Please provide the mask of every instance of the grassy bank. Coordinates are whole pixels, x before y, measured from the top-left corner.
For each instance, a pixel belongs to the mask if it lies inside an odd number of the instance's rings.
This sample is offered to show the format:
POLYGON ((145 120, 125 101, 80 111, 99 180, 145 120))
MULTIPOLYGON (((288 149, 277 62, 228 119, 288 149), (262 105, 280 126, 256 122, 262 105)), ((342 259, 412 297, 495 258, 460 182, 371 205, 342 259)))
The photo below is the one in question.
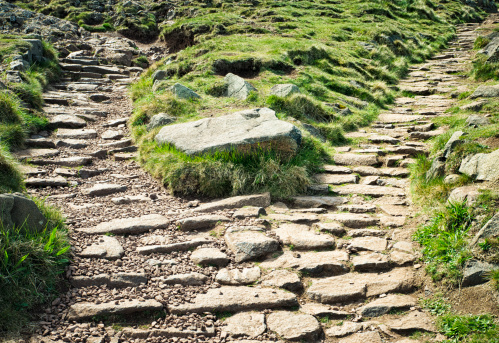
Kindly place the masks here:
POLYGON ((328 156, 336 146, 346 143, 343 133, 367 125, 377 117, 380 109, 391 103, 398 93, 396 84, 406 73, 410 64, 422 61, 438 51, 454 36, 453 22, 477 20, 484 15, 458 1, 355 1, 347 2, 261 1, 250 4, 228 1, 219 1, 208 4, 195 1, 176 9, 177 17, 174 23, 162 26, 160 36, 175 53, 150 68, 130 90, 136 107, 130 123, 140 149, 140 160, 147 169, 160 178, 175 193, 214 196, 252 192, 256 189, 269 190, 276 196, 281 197, 301 192, 321 163, 329 163, 328 156), (239 110, 264 106, 274 109, 280 119, 287 120, 300 127, 307 137, 303 149, 309 158, 298 157, 291 161, 260 156, 254 172, 245 167, 245 163, 236 159, 218 159, 210 157, 190 159, 173 150, 166 150, 153 144, 154 132, 147 132, 145 126, 151 117, 162 111, 176 117, 179 122, 227 114, 239 110), (224 89, 222 79, 229 71, 245 78, 258 90, 244 100, 223 97, 224 89), (180 100, 173 97, 167 89, 177 81, 198 93, 203 99, 195 101, 180 100), (286 98, 269 95, 272 85, 290 83, 299 87, 301 94, 286 98), (263 170, 268 162, 279 166, 267 180, 261 181, 255 170, 263 170), (214 173, 227 182, 227 187, 205 187, 205 183, 214 173), (152 74, 157 69, 164 70, 167 76, 165 80, 153 84, 152 74), (285 180, 289 186, 284 192, 275 187, 273 179, 285 180), (239 182, 242 173, 248 182, 239 182), (185 184, 184 179, 194 180, 185 184), (291 167, 295 172, 287 173, 291 167))
MULTIPOLYGON (((15 83, 7 82, 4 74, 0 76, 0 80, 5 87, 0 87, 0 167, 0 192, 17 191, 22 189, 22 180, 15 163, 9 152, 23 147, 25 138, 32 134, 47 128, 48 122, 42 111, 43 101, 42 93, 45 87, 59 78, 60 71, 55 50, 50 44, 43 42, 43 53, 44 61, 34 63, 25 71, 21 73, 22 83, 15 83)), ((7 67, 14 57, 27 49, 30 44, 16 36, 0 35, 0 60, 7 67)))
MULTIPOLYGON (((43 232, 36 232, 28 227, 9 229, 0 224, 0 338, 23 330, 32 317, 33 312, 40 310, 41 305, 53 299, 59 289, 68 255, 69 245, 63 219, 59 211, 37 199, 33 199, 49 222, 43 232)), ((22 83, 11 83, 6 81, 5 73, 1 75, 0 104, 0 193, 24 191, 23 178, 16 161, 10 152, 23 147, 25 139, 31 134, 47 128, 47 120, 42 111, 43 102, 42 93, 46 86, 57 79, 60 72, 55 51, 50 45, 43 43, 45 61, 31 65, 26 71, 21 73, 22 83)), ((7 67, 15 56, 25 51, 29 43, 15 36, 0 35, 0 61, 7 67)))

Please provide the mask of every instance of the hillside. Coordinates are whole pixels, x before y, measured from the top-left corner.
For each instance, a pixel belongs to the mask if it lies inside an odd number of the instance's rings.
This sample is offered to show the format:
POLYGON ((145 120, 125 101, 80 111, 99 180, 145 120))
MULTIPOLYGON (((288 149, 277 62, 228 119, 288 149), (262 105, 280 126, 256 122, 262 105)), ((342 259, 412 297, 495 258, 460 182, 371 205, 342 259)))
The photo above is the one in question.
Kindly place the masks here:
POLYGON ((390 343, 498 343, 499 331, 499 139, 499 18, 493 0, 306 1, 244 1, 0 0, 0 341, 59 343, 259 342, 390 343))

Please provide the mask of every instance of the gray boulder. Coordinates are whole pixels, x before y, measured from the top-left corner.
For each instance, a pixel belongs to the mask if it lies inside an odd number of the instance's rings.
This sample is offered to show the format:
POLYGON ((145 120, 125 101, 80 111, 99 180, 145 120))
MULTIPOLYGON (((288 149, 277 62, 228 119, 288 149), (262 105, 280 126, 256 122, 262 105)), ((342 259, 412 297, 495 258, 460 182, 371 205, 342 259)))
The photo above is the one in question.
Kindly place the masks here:
POLYGON ((444 175, 445 171, 445 161, 446 160, 441 157, 436 157, 433 161, 431 166, 429 170, 426 173, 426 180, 431 180, 444 175))
POLYGON ((451 137, 448 141, 444 147, 443 152, 443 156, 446 160, 447 159, 453 151, 456 146, 462 143, 461 139, 460 141, 461 135, 462 137, 464 133, 461 131, 456 131, 451 137))
POLYGON ((168 89, 178 98, 181 99, 200 99, 201 97, 196 93, 192 90, 185 86, 179 83, 177 83, 168 89))
POLYGON ((41 62, 43 59, 43 46, 41 40, 37 39, 25 39, 23 40, 30 43, 30 47, 24 55, 23 58, 24 59, 30 63, 37 62, 41 62))
POLYGON ((225 82, 227 86, 227 90, 226 97, 233 97, 238 99, 245 100, 249 95, 251 91, 257 91, 256 88, 242 78, 232 73, 228 73, 224 78, 224 82, 225 82))
POLYGON ((252 149, 259 148, 267 148, 287 154, 295 154, 301 142, 301 133, 299 129, 290 123, 280 120, 275 116, 275 112, 267 108, 247 110, 220 117, 202 119, 197 121, 167 126, 163 127, 155 138, 158 144, 172 144, 179 150, 189 155, 197 155, 219 151, 232 151, 247 152, 252 149))
POLYGON ((479 127, 483 126, 490 125, 490 121, 488 118, 481 116, 476 115, 472 115, 467 118, 466 123, 467 126, 476 128, 479 127))
POLYGON ((471 286, 482 284, 489 280, 488 273, 493 270, 499 268, 499 265, 492 264, 476 260, 469 260, 466 264, 463 274, 463 280, 462 285, 466 287, 471 286))
POLYGON ((157 70, 152 74, 151 78, 152 77, 153 82, 155 81, 159 81, 163 80, 167 78, 167 72, 164 70, 157 70))
POLYGON ((470 97, 472 99, 480 97, 498 97, 499 95, 499 85, 490 86, 488 85, 480 85, 474 92, 470 97))
POLYGON ((149 131, 157 127, 159 127, 167 125, 172 123, 177 120, 176 119, 176 118, 165 113, 159 113, 159 114, 152 116, 147 126, 147 130, 149 131))
POLYGON ((281 97, 286 97, 296 93, 300 93, 299 89, 296 85, 292 84, 279 84, 272 87, 270 93, 271 95, 275 95, 281 97))
POLYGON ((499 158, 499 149, 491 153, 480 153, 475 155, 471 155, 464 158, 459 169, 460 173, 466 174, 480 181, 491 181, 499 179, 499 164, 496 163, 499 158))
POLYGON ((491 40, 486 46, 486 47, 478 52, 480 54, 484 54, 487 58, 487 62, 489 63, 493 63, 499 61, 499 37, 495 37, 491 39, 491 40))
POLYGON ((38 208, 34 201, 19 193, 14 193, 12 194, 4 194, 0 195, 0 219, 3 225, 8 228, 17 227, 22 227, 26 230, 27 229, 38 232, 44 229, 47 222, 47 220, 38 208))
POLYGON ((471 244, 472 245, 476 244, 480 239, 484 238, 488 238, 492 237, 495 238, 499 237, 499 213, 496 213, 493 218, 488 221, 480 230, 475 236, 471 244))

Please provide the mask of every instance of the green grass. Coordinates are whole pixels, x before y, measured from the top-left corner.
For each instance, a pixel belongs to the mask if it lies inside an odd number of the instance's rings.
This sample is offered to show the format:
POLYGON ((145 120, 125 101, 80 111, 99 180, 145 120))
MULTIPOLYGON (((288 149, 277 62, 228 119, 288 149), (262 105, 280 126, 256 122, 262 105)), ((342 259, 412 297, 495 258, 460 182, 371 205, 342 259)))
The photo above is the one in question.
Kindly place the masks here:
POLYGON ((15 160, 8 151, 6 147, 0 144, 0 193, 11 192, 20 192, 23 188, 23 176, 19 170, 17 164, 15 160))
POLYGON ((423 259, 427 265, 426 269, 430 276, 436 281, 440 281, 450 284, 457 284, 462 275, 462 270, 465 262, 472 257, 468 245, 468 231, 470 230, 473 217, 471 209, 464 204, 459 203, 451 204, 446 205, 445 210, 435 213, 433 217, 428 224, 421 226, 414 235, 414 240, 421 244, 423 259))
POLYGON ((31 318, 32 311, 45 302, 52 300, 60 286, 65 266, 68 262, 70 248, 64 223, 59 212, 55 209, 35 199, 39 207, 48 220, 46 228, 41 232, 35 232, 29 228, 22 228, 8 229, 0 225, 0 290, 0 333, 15 333, 22 329, 31 318))
POLYGON ((327 162, 327 157, 323 152, 331 152, 335 146, 347 143, 344 133, 370 124, 382 109, 393 102, 398 93, 396 85, 399 79, 407 74, 409 65, 421 62, 439 51, 455 36, 454 23, 479 19, 484 15, 458 1, 385 0, 340 2, 325 0, 313 2, 303 0, 291 2, 266 0, 253 5, 224 0, 207 4, 196 1, 176 7, 177 18, 174 23, 160 26, 161 37, 175 54, 153 65, 130 89, 135 109, 130 122, 135 139, 140 146, 142 164, 176 193, 215 196, 253 192, 257 190, 270 190, 274 196, 287 196, 301 192, 319 163, 302 163, 304 155, 315 155, 313 161, 327 162), (319 139, 307 136, 305 141, 312 142, 316 152, 310 151, 310 143, 305 144, 295 160, 289 161, 263 153, 259 158, 249 157, 255 165, 250 167, 238 160, 206 157, 189 161, 169 148, 157 148, 153 140, 154 133, 147 133, 144 126, 154 114, 165 112, 178 118, 177 123, 227 114, 240 110, 265 106, 275 110, 279 119, 290 121, 302 129, 306 126, 319 134, 319 139), (258 90, 244 101, 224 97, 223 75, 232 72, 245 78, 258 90), (176 100, 166 89, 177 81, 197 92, 203 99, 196 101, 176 100), (269 95, 271 87, 283 83, 292 83, 299 87, 301 93, 285 99, 269 95), (166 71, 167 79, 153 85, 152 74, 157 69, 166 71), (339 112, 347 108, 352 114, 343 117, 339 112), (263 177, 261 170, 271 172, 270 177, 263 177))

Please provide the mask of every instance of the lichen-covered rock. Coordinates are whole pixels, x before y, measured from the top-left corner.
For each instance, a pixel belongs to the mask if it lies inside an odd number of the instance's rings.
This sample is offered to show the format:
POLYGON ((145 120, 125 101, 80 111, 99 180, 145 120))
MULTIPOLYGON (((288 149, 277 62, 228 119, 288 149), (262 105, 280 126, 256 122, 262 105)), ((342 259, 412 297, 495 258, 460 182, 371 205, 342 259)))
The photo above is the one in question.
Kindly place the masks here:
POLYGON ((15 227, 36 232, 43 230, 47 222, 46 219, 34 201, 19 193, 14 193, 12 194, 4 194, 0 195, 0 220, 3 226, 9 228, 15 227))
POLYGON ((172 123, 177 120, 176 119, 176 118, 165 113, 159 113, 159 114, 152 116, 147 126, 147 130, 149 131, 157 127, 161 127, 172 123))
POLYGON ((300 93, 299 89, 296 85, 292 84, 279 84, 272 87, 270 93, 271 95, 275 95, 281 97, 285 97, 289 96, 293 94, 300 93))
POLYGON ((487 154, 481 153, 475 155, 471 155, 464 158, 459 169, 459 172, 466 174, 480 181, 491 181, 495 180, 499 178, 499 165, 497 161, 499 157, 499 148, 493 152, 487 154))
POLYGON ((226 95, 228 97, 233 97, 241 100, 245 100, 251 92, 258 91, 251 84, 240 77, 231 73, 229 73, 224 77, 224 81, 227 86, 227 90, 226 95))

